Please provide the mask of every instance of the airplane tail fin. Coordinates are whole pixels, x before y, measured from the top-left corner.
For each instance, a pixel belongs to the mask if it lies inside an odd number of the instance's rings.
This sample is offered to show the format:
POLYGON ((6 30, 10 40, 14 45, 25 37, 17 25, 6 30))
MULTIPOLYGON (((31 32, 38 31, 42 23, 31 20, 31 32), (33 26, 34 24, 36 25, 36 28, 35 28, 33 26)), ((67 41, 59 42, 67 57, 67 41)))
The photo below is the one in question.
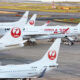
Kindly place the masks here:
POLYGON ((42 63, 40 64, 47 66, 57 66, 59 64, 56 63, 57 61, 58 56, 59 52, 60 45, 61 41, 61 38, 57 38, 59 39, 56 39, 54 43, 52 45, 48 50, 41 60, 42 63))
POLYGON ((50 22, 51 21, 46 21, 48 22, 41 26, 47 26, 50 22))
POLYGON ((36 65, 40 71, 38 77, 39 78, 43 77, 46 71, 48 71, 52 70, 52 69, 57 67, 58 66, 57 62, 59 51, 61 40, 61 38, 59 38, 54 41, 54 42, 45 54, 42 58, 42 59, 39 60, 33 63, 30 64, 34 66, 36 65))
POLYGON ((27 22, 27 26, 34 26, 35 25, 35 21, 37 16, 37 14, 34 14, 31 19, 27 22))
POLYGON ((18 45, 22 47, 23 45, 24 47, 23 42, 24 44, 25 40, 23 40, 23 34, 21 29, 19 28, 13 28, 5 34, 0 40, 0 44, 4 46, 4 47, 14 45, 18 45))
POLYGON ((23 24, 27 24, 28 17, 29 11, 26 11, 22 17, 21 17, 19 21, 16 22, 20 24, 22 23, 23 24))

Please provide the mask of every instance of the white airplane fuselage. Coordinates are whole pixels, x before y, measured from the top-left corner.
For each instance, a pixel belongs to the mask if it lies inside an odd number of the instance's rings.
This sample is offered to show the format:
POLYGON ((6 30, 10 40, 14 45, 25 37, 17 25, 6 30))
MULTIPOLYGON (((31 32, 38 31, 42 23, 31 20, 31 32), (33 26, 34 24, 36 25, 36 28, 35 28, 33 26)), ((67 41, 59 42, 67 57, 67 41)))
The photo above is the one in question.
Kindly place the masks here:
MULTIPOLYGON (((32 77, 37 77, 35 76, 39 75, 38 70, 30 65, 11 65, 13 66, 8 65, 10 66, 0 67, 0 78, 28 78, 34 76, 32 77)), ((41 71, 40 69, 39 73, 41 71)))
POLYGON ((26 27, 24 32, 24 36, 25 35, 32 37, 34 36, 36 39, 40 38, 41 36, 44 37, 50 37, 50 36, 54 38, 61 37, 71 36, 75 36, 80 34, 80 28, 68 26, 67 27, 57 26, 48 26, 44 27, 38 26, 33 27, 35 26, 31 27, 26 28, 28 27, 26 27), (36 36, 38 37, 35 37, 36 36))
POLYGON ((0 78, 39 78, 39 76, 42 74, 43 71, 46 69, 46 72, 50 71, 50 70, 57 68, 58 65, 53 63, 53 65, 51 65, 52 67, 50 67, 51 66, 46 64, 45 66, 43 63, 42 64, 38 61, 30 64, 22 64, 22 65, 6 65, 6 66, 0 66, 0 78), (54 66, 53 66, 54 65, 54 66))
MULTIPOLYGON (((25 36, 24 38, 27 38, 30 39, 30 38, 34 38, 34 39, 62 38, 67 36, 67 37, 75 36, 80 34, 80 28, 75 26, 76 27, 66 26, 66 27, 65 26, 26 26, 24 25, 24 27, 23 27, 23 35, 25 36)), ((5 34, 8 30, 7 31, 4 30, 3 34, 5 34)), ((4 29, 6 27, 5 25, 2 29, 4 29)), ((11 27, 14 27, 14 26, 10 26, 10 28, 9 29, 11 29, 11 27)), ((15 26, 16 28, 17 26, 15 26)), ((19 27, 20 28, 20 27, 19 27)), ((8 28, 7 28, 8 29, 8 28)), ((2 34, 2 33, 1 34, 2 34)))

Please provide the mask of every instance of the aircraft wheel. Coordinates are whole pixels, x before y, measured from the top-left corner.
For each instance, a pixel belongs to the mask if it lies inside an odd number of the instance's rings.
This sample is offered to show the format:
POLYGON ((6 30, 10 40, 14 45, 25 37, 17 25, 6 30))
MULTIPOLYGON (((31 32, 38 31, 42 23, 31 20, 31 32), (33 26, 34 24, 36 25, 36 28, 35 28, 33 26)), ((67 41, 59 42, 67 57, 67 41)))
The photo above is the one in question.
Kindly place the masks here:
POLYGON ((23 80, 27 80, 25 77, 23 80))
POLYGON ((69 42, 70 47, 71 46, 75 44, 73 42, 69 42))
POLYGON ((28 79, 31 80, 31 78, 28 79))

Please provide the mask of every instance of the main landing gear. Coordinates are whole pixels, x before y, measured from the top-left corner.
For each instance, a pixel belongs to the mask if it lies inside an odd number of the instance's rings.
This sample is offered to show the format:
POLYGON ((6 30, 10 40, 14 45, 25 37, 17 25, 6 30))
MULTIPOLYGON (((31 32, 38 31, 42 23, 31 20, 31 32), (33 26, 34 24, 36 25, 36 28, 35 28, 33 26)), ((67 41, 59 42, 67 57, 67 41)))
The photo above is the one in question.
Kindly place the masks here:
POLYGON ((31 78, 23 78, 25 79, 21 79, 24 80, 31 80, 31 78))
POLYGON ((74 39, 73 39, 70 37, 66 37, 68 36, 64 37, 69 41, 64 43, 70 45, 72 45, 70 46, 74 45, 74 39))
POLYGON ((34 42, 28 40, 25 44, 25 45, 32 46, 36 45, 38 43, 34 42))

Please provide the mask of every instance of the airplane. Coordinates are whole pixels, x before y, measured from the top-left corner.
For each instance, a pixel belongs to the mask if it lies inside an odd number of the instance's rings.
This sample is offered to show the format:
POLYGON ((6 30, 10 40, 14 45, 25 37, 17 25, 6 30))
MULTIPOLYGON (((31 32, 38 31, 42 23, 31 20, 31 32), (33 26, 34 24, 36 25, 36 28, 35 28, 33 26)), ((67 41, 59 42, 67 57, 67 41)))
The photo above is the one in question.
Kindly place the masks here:
POLYGON ((16 27, 17 28, 12 28, 10 31, 6 32, 6 34, 2 37, 0 39, 0 50, 4 50, 18 47, 23 47, 25 42, 27 41, 25 40, 23 40, 23 33, 21 29, 16 27))
POLYGON ((24 31, 25 29, 24 30, 24 25, 29 26, 34 26, 35 25, 35 21, 37 16, 37 14, 34 14, 29 21, 27 21, 28 17, 29 11, 26 11, 22 18, 18 21, 17 22, 5 23, 0 23, 0 35, 2 36, 13 27, 17 27, 16 26, 20 28, 22 28, 22 26, 24 31))
POLYGON ((41 59, 32 63, 28 64, 13 65, 10 65, 0 66, 0 78, 3 79, 14 78, 18 79, 16 78, 21 79, 22 79, 26 78, 30 80, 32 79, 30 78, 40 78, 44 77, 44 75, 45 73, 50 71, 58 67, 58 63, 57 62, 59 50, 61 41, 61 38, 57 38, 59 39, 56 39, 52 45, 41 59))
MULTIPOLYGON (((37 26, 33 27, 35 26, 29 27, 31 26, 28 27, 27 25, 27 30, 26 28, 23 34, 25 39, 26 38, 28 41, 35 42, 37 40, 43 39, 47 39, 58 38, 66 38, 79 35, 80 33, 80 24, 78 24, 78 25, 74 27, 70 26, 37 26)), ((25 27, 25 26, 24 25, 24 27, 25 27)))

